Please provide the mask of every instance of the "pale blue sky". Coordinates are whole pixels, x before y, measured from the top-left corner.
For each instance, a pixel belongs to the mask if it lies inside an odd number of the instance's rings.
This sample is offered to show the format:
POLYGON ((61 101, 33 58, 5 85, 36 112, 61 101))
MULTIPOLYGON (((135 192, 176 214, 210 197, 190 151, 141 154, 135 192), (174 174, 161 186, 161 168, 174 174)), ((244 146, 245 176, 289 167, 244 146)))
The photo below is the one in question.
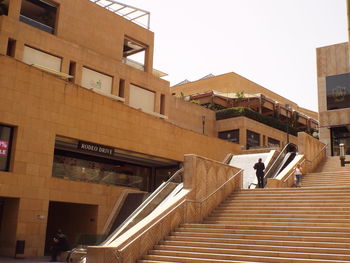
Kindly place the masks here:
POLYGON ((346 0, 219 0, 215 1, 201 0, 179 0, 175 1, 147 0, 130 0, 122 2, 151 12, 151 29, 155 34, 155 42, 154 67, 169 74, 165 79, 171 81, 171 86, 185 79, 192 81, 211 73, 218 75, 233 71, 297 103, 301 106, 313 110, 318 111, 317 99, 316 48, 347 41, 346 0))

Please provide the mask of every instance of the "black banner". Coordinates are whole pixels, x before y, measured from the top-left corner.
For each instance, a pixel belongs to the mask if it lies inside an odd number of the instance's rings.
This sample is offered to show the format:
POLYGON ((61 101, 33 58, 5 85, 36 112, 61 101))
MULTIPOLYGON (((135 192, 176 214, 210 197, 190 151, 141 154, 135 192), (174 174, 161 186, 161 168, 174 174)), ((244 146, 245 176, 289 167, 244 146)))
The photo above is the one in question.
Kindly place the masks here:
POLYGON ((346 73, 348 74, 343 74, 331 76, 326 77, 326 81, 327 101, 327 110, 330 110, 346 108, 350 108, 350 73, 346 73))

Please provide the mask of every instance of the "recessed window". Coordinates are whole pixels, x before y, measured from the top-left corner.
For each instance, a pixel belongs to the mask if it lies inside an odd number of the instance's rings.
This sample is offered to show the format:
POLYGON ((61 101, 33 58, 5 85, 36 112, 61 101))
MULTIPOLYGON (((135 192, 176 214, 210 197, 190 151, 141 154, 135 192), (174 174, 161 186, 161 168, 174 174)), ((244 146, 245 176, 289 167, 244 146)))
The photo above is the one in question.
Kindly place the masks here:
POLYGON ((62 59, 60 58, 47 53, 34 48, 32 48, 28 46, 24 46, 23 61, 25 63, 31 65, 36 65, 40 66, 57 71, 59 72, 61 69, 62 59))
POLYGON ((229 141, 235 143, 239 144, 239 129, 234 129, 236 130, 222 131, 218 133, 218 138, 229 141))
POLYGON ((70 61, 69 66, 69 75, 74 77, 69 79, 70 82, 74 82, 75 81, 76 69, 76 62, 72 61, 70 61))
POLYGON ((126 97, 125 96, 125 81, 124 79, 120 79, 119 84, 119 91, 118 96, 122 98, 126 97))
POLYGON ((254 132, 249 130, 247 130, 246 146, 248 150, 249 149, 253 147, 259 147, 260 145, 260 134, 254 132))
POLYGON ((94 89, 102 92, 107 94, 111 94, 113 79, 112 77, 102 73, 93 70, 85 67, 83 67, 82 74, 82 81, 81 85, 86 88, 89 89, 94 89))
POLYGON ((9 0, 3 0, 5 1, 0 1, 0 16, 3 15, 8 15, 9 0))
POLYGON ((161 94, 160 101, 160 114, 163 114, 164 116, 165 112, 165 95, 163 94, 161 94))
POLYGON ((154 112, 155 98, 155 93, 152 91, 147 90, 143 88, 131 84, 130 87, 129 100, 129 104, 130 106, 135 108, 140 109, 146 112, 154 112))
POLYGON ((22 0, 21 10, 20 15, 20 21, 47 32, 53 34, 55 30, 57 11, 57 5, 51 2, 40 0, 22 0))
POLYGON ((16 40, 12 39, 8 39, 7 52, 7 56, 15 57, 13 56, 15 56, 16 40))
POLYGON ((14 128, 9 126, 3 125, 0 124, 0 171, 9 171, 10 162, 11 150, 12 143, 13 133, 14 128))
POLYGON ((136 41, 126 38, 124 39, 123 52, 123 62, 128 65, 140 70, 144 71, 145 69, 145 62, 146 52, 147 48, 146 45, 139 43, 136 41))
POLYGON ((279 140, 268 137, 268 146, 271 147, 278 147, 280 146, 280 142, 279 140))

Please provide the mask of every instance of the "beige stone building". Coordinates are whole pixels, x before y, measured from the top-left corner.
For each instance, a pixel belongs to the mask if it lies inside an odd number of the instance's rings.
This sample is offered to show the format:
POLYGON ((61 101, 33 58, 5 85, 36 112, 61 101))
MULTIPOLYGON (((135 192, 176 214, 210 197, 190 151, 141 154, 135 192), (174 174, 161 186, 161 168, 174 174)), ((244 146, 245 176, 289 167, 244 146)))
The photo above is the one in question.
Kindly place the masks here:
MULTIPOLYGON (((260 141, 255 146, 263 147, 268 146, 268 136, 277 140, 281 146, 286 142, 288 134, 256 121, 242 117, 235 120, 216 120, 216 113, 209 109, 183 100, 172 95, 168 82, 162 79, 163 72, 153 69, 154 33, 149 30, 149 25, 142 26, 136 23, 137 17, 146 18, 150 15, 147 11, 120 4, 101 6, 88 0, 4 0, 0 7, 0 245, 0 255, 14 256, 16 246, 22 245, 22 257, 39 256, 48 252, 54 232, 60 227, 69 237, 72 244, 78 244, 82 239, 97 238, 105 233, 106 225, 116 206, 128 193, 143 194, 151 192, 181 166, 185 154, 197 154, 216 161, 222 161, 228 153, 239 154, 245 147, 246 138, 242 137, 240 144, 218 139, 218 132, 242 126, 257 133, 260 141), (131 21, 116 12, 125 8, 137 15, 131 21)), ((289 104, 294 109, 298 105, 264 89, 267 96, 289 104)), ((291 135, 292 142, 297 140, 291 135)), ((228 77, 236 79, 234 75, 228 77)))
POLYGON ((194 102, 205 107, 217 111, 217 116, 216 129, 219 138, 226 139, 230 141, 241 145, 242 149, 277 146, 282 146, 289 142, 296 143, 297 130, 307 132, 311 135, 318 130, 318 114, 313 111, 300 107, 296 103, 285 98, 235 73, 231 72, 216 76, 211 74, 193 82, 186 80, 172 87, 171 90, 173 95, 182 97, 186 100, 194 102), (250 113, 244 114, 241 117, 237 116, 228 116, 231 114, 222 114, 223 109, 227 109, 233 107, 251 109, 250 113), (296 129, 294 131, 288 126, 292 126, 296 129), (279 125, 272 125, 277 121, 279 125))
POLYGON ((322 47, 317 49, 317 69, 319 113, 320 131, 320 140, 328 145, 328 155, 339 155, 339 144, 344 142, 345 148, 345 153, 350 155, 350 76, 348 43, 342 43, 324 47, 322 47))

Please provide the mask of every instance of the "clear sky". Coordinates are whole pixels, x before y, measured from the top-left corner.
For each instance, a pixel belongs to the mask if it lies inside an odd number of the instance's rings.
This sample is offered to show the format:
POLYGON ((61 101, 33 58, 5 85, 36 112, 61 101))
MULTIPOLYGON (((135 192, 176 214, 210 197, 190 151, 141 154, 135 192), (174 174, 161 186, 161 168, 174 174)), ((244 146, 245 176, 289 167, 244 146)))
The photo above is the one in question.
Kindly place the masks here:
POLYGON ((210 0, 178 0, 174 1, 154 0, 123 0, 122 2, 151 12, 151 29, 155 34, 154 67, 170 75, 165 78, 173 85, 185 79, 192 81, 196 80, 208 74, 220 75, 229 72, 235 72, 254 82, 263 86, 295 102, 300 106, 313 110, 318 111, 317 95, 316 48, 348 41, 347 33, 346 0, 210 0))

